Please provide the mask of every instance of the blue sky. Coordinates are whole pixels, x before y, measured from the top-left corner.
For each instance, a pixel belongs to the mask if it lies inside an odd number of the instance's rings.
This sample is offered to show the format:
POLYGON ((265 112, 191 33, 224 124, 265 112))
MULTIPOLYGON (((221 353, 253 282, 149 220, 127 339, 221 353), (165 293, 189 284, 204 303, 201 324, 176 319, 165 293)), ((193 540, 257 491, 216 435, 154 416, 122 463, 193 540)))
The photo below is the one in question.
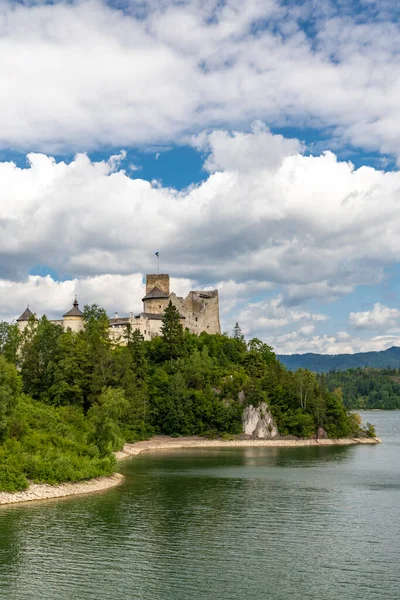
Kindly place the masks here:
POLYGON ((174 289, 181 294, 202 286, 220 289, 222 325, 228 332, 238 320, 247 337, 258 336, 282 352, 348 352, 383 349, 400 342, 399 273, 400 249, 400 86, 400 6, 392 0, 325 1, 239 0, 174 2, 169 0, 111 3, 83 0, 76 2, 0 3, 0 158, 0 318, 13 319, 29 304, 38 314, 61 315, 77 292, 81 302, 96 302, 123 315, 140 309, 144 273, 155 269, 154 251, 160 251, 162 268, 173 276, 174 289))

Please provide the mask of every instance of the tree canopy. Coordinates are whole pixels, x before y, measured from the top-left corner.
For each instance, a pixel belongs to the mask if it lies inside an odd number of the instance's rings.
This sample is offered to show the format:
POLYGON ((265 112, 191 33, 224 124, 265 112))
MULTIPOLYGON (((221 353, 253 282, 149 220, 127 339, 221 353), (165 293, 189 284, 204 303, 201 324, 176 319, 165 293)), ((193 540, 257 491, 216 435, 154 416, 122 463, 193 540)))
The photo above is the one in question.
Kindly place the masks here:
POLYGON ((351 409, 400 409, 400 369, 394 369, 358 368, 345 371, 332 371, 319 377, 320 382, 327 387, 328 390, 333 391, 339 389, 342 395, 345 406, 351 409))
POLYGON ((124 346, 116 346, 108 335, 108 320, 105 311, 96 305, 84 307, 85 328, 79 332, 65 331, 45 318, 30 321, 21 335, 14 325, 0 324, 0 489, 22 489, 29 480, 49 483, 83 479, 112 472, 115 467, 114 451, 120 449, 125 441, 131 442, 156 434, 179 435, 231 435, 242 433, 242 413, 246 406, 267 402, 281 434, 308 437, 315 435, 318 427, 324 427, 330 437, 344 437, 356 433, 360 423, 347 410, 339 393, 304 368, 293 374, 281 364, 270 346, 256 338, 246 342, 238 326, 232 336, 203 333, 198 336, 184 330, 178 310, 170 301, 165 311, 161 336, 145 342, 139 331, 126 328, 124 346))

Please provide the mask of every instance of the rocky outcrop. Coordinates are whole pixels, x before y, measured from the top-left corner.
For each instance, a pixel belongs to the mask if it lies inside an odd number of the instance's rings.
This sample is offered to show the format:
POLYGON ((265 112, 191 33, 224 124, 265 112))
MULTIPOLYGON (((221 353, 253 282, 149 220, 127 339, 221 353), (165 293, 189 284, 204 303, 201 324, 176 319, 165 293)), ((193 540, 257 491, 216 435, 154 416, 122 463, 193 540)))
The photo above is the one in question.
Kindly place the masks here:
POLYGON ((317 434, 317 439, 328 439, 328 435, 327 433, 322 427, 318 427, 317 434))
POLYGON ((264 401, 259 406, 255 407, 252 405, 245 407, 242 417, 243 430, 244 434, 252 436, 253 438, 264 439, 275 439, 279 434, 268 406, 264 401))

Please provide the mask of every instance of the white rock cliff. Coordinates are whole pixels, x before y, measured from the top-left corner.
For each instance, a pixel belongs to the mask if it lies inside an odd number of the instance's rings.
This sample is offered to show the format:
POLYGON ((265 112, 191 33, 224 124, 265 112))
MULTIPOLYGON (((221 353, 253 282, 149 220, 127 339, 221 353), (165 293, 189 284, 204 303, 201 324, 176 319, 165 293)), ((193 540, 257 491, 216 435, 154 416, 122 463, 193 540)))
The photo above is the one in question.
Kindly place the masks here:
POLYGON ((242 416, 243 432, 248 435, 250 435, 255 438, 270 439, 276 438, 279 434, 278 430, 275 424, 267 404, 264 402, 257 407, 250 405, 245 408, 242 416))

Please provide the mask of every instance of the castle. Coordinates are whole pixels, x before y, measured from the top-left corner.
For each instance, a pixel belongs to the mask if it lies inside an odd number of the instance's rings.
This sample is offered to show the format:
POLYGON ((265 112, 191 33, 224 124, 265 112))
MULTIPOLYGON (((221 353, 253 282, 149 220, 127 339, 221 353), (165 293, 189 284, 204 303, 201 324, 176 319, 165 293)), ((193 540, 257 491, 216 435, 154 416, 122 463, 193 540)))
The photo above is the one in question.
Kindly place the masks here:
MULTIPOLYGON (((115 318, 109 319, 109 331, 111 340, 118 344, 124 344, 126 327, 129 323, 134 331, 139 329, 145 340, 150 340, 161 333, 161 329, 164 311, 170 301, 179 310, 182 326, 195 334, 206 332, 213 334, 220 333, 219 306, 218 290, 208 291, 192 291, 184 298, 170 292, 170 276, 166 274, 146 274, 146 293, 142 300, 143 304, 143 312, 137 315, 131 312, 129 317, 120 318, 116 313, 115 318)), ((50 321, 53 323, 62 326, 64 330, 70 329, 76 333, 84 328, 84 321, 83 314, 79 307, 76 297, 72 309, 65 313, 62 319, 50 321)), ((20 332, 24 330, 30 318, 35 316, 28 307, 17 320, 20 332)))

